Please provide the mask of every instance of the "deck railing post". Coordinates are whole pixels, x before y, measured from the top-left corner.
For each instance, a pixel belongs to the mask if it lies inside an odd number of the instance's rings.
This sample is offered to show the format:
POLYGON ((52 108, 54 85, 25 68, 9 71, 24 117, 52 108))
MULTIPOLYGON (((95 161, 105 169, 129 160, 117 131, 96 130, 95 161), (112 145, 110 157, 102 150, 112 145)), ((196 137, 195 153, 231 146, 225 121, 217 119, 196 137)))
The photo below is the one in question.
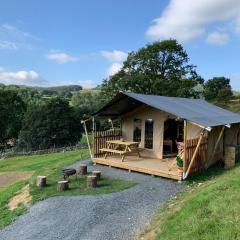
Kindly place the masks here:
POLYGON ((184 147, 183 152, 184 150, 183 159, 183 173, 185 173, 187 169, 187 151, 186 153, 187 149, 186 151, 187 147, 187 122, 188 121, 184 120, 184 147))

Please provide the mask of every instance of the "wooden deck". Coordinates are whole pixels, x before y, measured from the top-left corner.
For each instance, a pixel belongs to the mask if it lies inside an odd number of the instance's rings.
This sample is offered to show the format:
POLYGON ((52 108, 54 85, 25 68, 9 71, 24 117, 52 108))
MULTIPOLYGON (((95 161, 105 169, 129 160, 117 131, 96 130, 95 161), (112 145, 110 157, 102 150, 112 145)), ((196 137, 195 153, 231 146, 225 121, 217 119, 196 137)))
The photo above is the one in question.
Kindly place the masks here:
POLYGON ((158 159, 152 158, 139 158, 135 156, 126 156, 123 163, 121 160, 121 157, 118 155, 111 155, 113 156, 109 156, 105 159, 102 157, 94 158, 93 162, 97 164, 107 165, 107 166, 119 168, 142 173, 149 174, 154 176, 158 176, 172 179, 176 180, 180 180, 176 164, 172 164, 176 161, 175 158, 158 159))

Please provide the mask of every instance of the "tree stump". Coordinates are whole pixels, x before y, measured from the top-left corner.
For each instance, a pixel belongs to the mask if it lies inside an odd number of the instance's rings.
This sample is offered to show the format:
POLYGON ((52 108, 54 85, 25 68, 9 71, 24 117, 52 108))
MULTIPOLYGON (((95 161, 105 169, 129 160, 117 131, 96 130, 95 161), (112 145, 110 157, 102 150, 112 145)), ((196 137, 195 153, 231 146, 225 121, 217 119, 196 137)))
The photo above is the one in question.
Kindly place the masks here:
POLYGON ((69 188, 69 186, 68 181, 64 180, 65 181, 59 181, 57 185, 57 190, 61 192, 62 191, 68 190, 69 188))
POLYGON ((38 176, 37 179, 36 185, 39 187, 45 187, 47 184, 47 180, 46 176, 38 176))
POLYGON ((92 176, 88 176, 87 179, 87 187, 89 188, 93 188, 97 187, 97 177, 94 175, 90 175, 92 176))
POLYGON ((81 164, 79 167, 78 173, 81 175, 87 175, 87 165, 85 164, 81 164))
POLYGON ((99 181, 101 178, 101 172, 102 171, 96 170, 92 172, 93 175, 97 177, 97 181, 99 181))

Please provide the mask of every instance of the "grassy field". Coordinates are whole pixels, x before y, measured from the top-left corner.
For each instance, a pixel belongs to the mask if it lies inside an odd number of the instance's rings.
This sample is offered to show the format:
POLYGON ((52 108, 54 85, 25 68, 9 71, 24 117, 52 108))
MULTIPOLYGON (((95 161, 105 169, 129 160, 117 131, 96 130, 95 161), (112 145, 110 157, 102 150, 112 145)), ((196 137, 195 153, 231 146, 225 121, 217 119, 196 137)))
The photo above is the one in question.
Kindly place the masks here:
POLYGON ((80 150, 78 151, 71 151, 63 153, 58 153, 43 155, 39 155, 23 157, 16 157, 3 160, 0 161, 0 172, 31 172, 34 174, 30 179, 19 182, 6 187, 0 187, 0 227, 10 224, 17 216, 23 213, 26 209, 25 207, 21 206, 13 210, 9 210, 7 206, 10 199, 23 187, 29 184, 32 198, 31 205, 38 201, 45 199, 52 196, 63 195, 76 195, 108 193, 119 191, 131 187, 135 183, 121 180, 111 180, 103 176, 103 178, 100 182, 99 187, 91 190, 86 188, 86 177, 82 177, 77 179, 75 177, 71 177, 70 190, 61 193, 56 191, 56 182, 62 179, 62 176, 59 171, 64 167, 72 164, 79 160, 88 158, 89 156, 87 150, 80 150), (35 181, 38 175, 47 175, 48 186, 44 189, 40 189, 35 186, 35 181))
POLYGON ((218 106, 233 112, 240 114, 240 103, 238 102, 228 102, 224 103, 213 101, 212 103, 218 106))
POLYGON ((190 189, 183 193, 159 210, 146 233, 140 238, 147 240, 153 239, 162 240, 180 240, 184 239, 199 240, 227 240, 240 239, 240 193, 240 166, 239 162, 233 170, 224 170, 218 166, 211 169, 206 173, 193 180, 189 180, 188 183, 192 185, 190 189))

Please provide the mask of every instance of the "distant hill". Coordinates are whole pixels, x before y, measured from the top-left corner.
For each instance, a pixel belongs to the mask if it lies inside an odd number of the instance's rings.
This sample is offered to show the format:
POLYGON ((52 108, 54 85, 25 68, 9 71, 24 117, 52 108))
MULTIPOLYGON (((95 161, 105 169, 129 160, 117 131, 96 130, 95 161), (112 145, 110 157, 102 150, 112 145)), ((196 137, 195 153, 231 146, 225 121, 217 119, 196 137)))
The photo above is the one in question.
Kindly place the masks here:
POLYGON ((0 89, 11 90, 18 92, 18 94, 27 104, 36 103, 40 103, 48 99, 55 97, 61 97, 70 100, 73 94, 82 90, 82 86, 78 85, 67 85, 63 86, 45 87, 35 87, 19 85, 8 85, 0 84, 0 89))
POLYGON ((240 96, 240 91, 233 91, 233 95, 236 96, 240 96))
POLYGON ((41 90, 58 91, 68 91, 72 92, 79 91, 83 89, 82 86, 78 85, 65 85, 61 86, 45 87, 32 86, 20 85, 8 85, 0 84, 0 87, 10 88, 23 89, 41 90))

